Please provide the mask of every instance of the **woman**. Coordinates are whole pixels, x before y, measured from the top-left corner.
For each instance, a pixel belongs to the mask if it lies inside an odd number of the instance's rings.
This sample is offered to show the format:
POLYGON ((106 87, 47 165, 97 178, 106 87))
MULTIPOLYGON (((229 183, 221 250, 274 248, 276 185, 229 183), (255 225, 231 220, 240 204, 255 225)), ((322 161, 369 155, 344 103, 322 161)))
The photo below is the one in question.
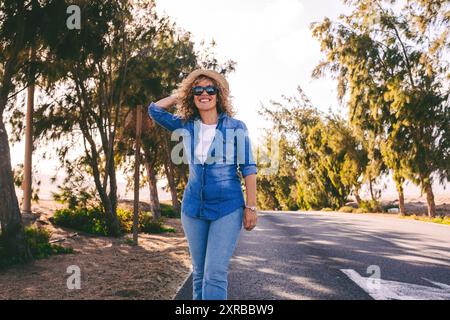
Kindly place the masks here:
POLYGON ((193 299, 198 300, 227 300, 227 286, 228 266, 237 243, 242 226, 249 232, 256 226, 257 219, 256 206, 256 165, 253 160, 248 132, 244 123, 234 118, 229 98, 229 86, 225 78, 215 71, 198 69, 189 74, 180 84, 176 93, 149 105, 149 115, 158 124, 171 131, 179 130, 183 138, 184 150, 189 161, 189 178, 183 197, 181 211, 182 225, 188 241, 193 267, 193 299), (238 170, 245 179, 246 203, 244 199, 238 170), (164 110, 176 104, 178 112, 174 115, 164 110))

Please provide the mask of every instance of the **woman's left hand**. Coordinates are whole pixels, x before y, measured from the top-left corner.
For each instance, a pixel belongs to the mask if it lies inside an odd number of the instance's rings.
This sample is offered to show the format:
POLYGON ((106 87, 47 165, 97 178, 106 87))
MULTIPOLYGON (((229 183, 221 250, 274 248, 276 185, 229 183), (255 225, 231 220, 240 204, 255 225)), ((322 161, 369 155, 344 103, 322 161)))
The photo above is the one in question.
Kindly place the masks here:
POLYGON ((248 209, 250 208, 245 208, 244 213, 244 217, 243 221, 245 230, 250 231, 254 229, 257 223, 257 214, 255 211, 248 209))

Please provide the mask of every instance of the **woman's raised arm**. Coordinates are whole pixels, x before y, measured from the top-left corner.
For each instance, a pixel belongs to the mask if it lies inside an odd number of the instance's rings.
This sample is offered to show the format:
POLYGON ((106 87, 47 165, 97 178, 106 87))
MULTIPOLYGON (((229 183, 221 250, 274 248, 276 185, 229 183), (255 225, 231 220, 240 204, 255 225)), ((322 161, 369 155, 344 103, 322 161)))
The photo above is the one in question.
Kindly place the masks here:
POLYGON ((155 104, 160 107, 166 109, 176 104, 177 104, 177 98, 175 95, 171 95, 171 96, 166 97, 156 102, 155 104))
POLYGON ((172 95, 162 99, 155 103, 151 103, 148 108, 148 113, 151 118, 157 123, 168 130, 171 131, 182 128, 183 124, 180 117, 169 112, 166 109, 176 104, 177 100, 176 96, 172 95))

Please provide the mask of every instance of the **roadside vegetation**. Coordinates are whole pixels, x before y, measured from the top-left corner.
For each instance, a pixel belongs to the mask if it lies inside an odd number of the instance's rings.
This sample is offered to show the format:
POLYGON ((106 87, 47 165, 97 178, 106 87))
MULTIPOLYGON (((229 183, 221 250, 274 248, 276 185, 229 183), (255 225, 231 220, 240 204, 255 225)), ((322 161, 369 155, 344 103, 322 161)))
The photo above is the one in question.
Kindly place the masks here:
POLYGON ((269 163, 274 158, 272 141, 277 141, 279 148, 279 169, 277 174, 258 175, 258 206, 264 209, 279 210, 318 210, 322 208, 345 212, 383 212, 381 197, 383 192, 382 179, 390 175, 395 183, 398 196, 397 209, 402 216, 408 214, 405 204, 404 186, 407 181, 417 185, 426 197, 428 219, 440 221, 439 215, 450 215, 450 212, 437 212, 432 182, 448 185, 450 178, 450 72, 448 59, 450 45, 450 4, 446 1, 376 1, 344 0, 353 10, 348 14, 342 15, 336 20, 325 19, 311 26, 312 35, 320 44, 323 59, 313 71, 313 78, 332 77, 337 83, 337 98, 342 109, 335 113, 318 111, 301 87, 294 96, 285 96, 262 107, 261 114, 274 125, 265 134, 258 156, 262 163, 269 163), (358 209, 348 207, 349 202, 356 202, 358 209))
MULTIPOLYGON (((43 228, 32 227, 28 227, 24 229, 25 239, 33 259, 44 259, 54 255, 65 254, 69 254, 73 253, 73 249, 59 245, 50 243, 51 233, 47 230, 43 228)), ((0 235, 0 270, 26 261, 20 259, 12 253, 8 251, 8 246, 5 237, 0 235)))

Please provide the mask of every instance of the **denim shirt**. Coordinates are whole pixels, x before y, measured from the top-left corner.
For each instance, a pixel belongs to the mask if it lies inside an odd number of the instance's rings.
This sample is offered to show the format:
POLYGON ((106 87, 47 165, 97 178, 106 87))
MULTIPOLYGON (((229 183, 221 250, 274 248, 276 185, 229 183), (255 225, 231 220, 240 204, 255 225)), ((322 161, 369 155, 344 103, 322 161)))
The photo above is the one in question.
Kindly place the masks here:
POLYGON ((189 177, 187 185, 184 191, 181 209, 188 216, 209 220, 215 220, 228 214, 245 205, 239 172, 240 171, 243 177, 257 173, 256 163, 254 162, 246 125, 241 121, 229 116, 225 113, 219 113, 215 136, 208 153, 205 163, 201 163, 195 154, 195 147, 199 140, 199 136, 201 121, 199 116, 192 120, 184 120, 151 102, 148 108, 148 113, 153 120, 166 129, 172 132, 172 141, 178 141, 182 138, 182 148, 174 147, 171 153, 172 161, 176 164, 181 164, 180 158, 189 164, 189 177))

